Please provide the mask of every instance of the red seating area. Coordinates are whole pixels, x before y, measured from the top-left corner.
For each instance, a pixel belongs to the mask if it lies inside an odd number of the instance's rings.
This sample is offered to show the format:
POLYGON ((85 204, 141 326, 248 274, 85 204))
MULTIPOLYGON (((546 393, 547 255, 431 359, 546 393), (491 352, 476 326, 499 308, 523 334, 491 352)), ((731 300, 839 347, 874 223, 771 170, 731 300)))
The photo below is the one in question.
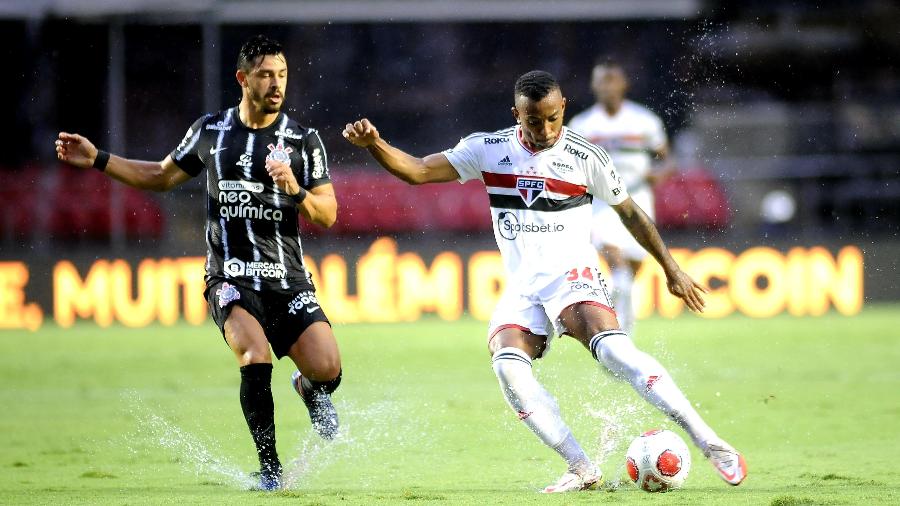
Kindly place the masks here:
POLYGON ((474 181, 463 185, 455 183, 432 185, 411 186, 385 173, 368 170, 335 171, 332 177, 339 206, 337 223, 328 230, 302 222, 304 232, 315 234, 388 234, 400 232, 437 231, 456 233, 490 231, 492 226, 487 197, 482 184, 474 181))
POLYGON ((727 196, 721 184, 705 169, 696 168, 683 171, 664 181, 654 189, 656 208, 656 223, 661 228, 702 228, 719 229, 727 227, 731 218, 731 211, 728 204, 727 196))
POLYGON ((66 241, 85 240, 108 240, 112 233, 111 207, 112 187, 116 184, 124 211, 122 217, 126 238, 154 239, 162 237, 164 224, 163 211, 152 194, 115 183, 95 170, 81 170, 62 165, 57 167, 29 167, 14 171, 0 171, 0 237, 11 237, 17 239, 26 239, 45 234, 54 239, 66 241))
MULTIPOLYGON (((59 166, 50 168, 29 167, 14 171, 0 171, 0 238, 27 239, 44 233, 57 240, 109 240, 112 229, 110 201, 114 184, 123 203, 126 238, 159 238, 163 236, 164 212, 153 194, 124 186, 95 171, 59 166)), ((335 235, 373 235, 418 232, 466 233, 489 232, 492 226, 487 196, 481 183, 410 186, 383 172, 359 169, 334 171, 333 179, 339 203, 338 222, 328 230, 301 221, 304 233, 335 235)), ((670 178, 655 188, 657 224, 665 228, 725 228, 731 216, 725 192, 719 182, 703 169, 690 169, 670 178)))
MULTIPOLYGON (((329 230, 303 223, 304 232, 316 234, 386 234, 400 232, 437 231, 460 233, 490 231, 492 226, 487 196, 481 183, 472 182, 462 185, 451 183, 436 185, 411 186, 383 172, 364 170, 336 171, 333 177, 339 205, 338 222, 329 230)), ((707 170, 696 168, 680 172, 655 188, 657 224, 665 228, 725 228, 730 221, 731 215, 726 194, 721 184, 707 170)))

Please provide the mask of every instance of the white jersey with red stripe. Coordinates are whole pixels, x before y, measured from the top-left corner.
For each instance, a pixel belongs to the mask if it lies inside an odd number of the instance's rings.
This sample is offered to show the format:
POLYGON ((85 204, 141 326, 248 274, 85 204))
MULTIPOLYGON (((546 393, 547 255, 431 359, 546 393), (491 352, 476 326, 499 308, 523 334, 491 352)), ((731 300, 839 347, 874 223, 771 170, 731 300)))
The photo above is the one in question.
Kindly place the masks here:
POLYGON ((597 198, 614 205, 624 201, 629 196, 610 158, 604 150, 590 143, 582 136, 564 127, 554 145, 541 151, 533 152, 522 143, 521 127, 517 126, 491 133, 475 133, 463 139, 453 149, 445 150, 444 154, 457 171, 461 183, 475 179, 483 182, 489 195, 495 237, 508 274, 508 284, 519 293, 532 293, 547 286, 571 269, 597 266, 597 254, 590 241, 592 199, 597 198))
MULTIPOLYGON (((626 100, 614 115, 610 115, 605 108, 597 104, 573 117, 568 127, 582 134, 590 142, 604 148, 612 158, 621 175, 629 194, 635 202, 651 219, 655 219, 655 206, 652 189, 647 182, 647 176, 652 170, 653 153, 663 148, 667 141, 662 121, 650 110, 632 101, 626 100)), ((601 202, 594 202, 594 227, 592 240, 598 249, 608 245, 618 247, 629 261, 642 261, 648 254, 624 226, 613 209, 601 202)))
POLYGON ((653 153, 663 148, 666 144, 667 140, 663 124, 659 117, 647 108, 630 100, 625 100, 616 114, 610 115, 605 108, 597 104, 573 117, 569 123, 569 128, 581 134, 591 143, 603 147, 610 155, 622 177, 626 187, 631 194, 646 188, 646 177, 651 170, 653 153))

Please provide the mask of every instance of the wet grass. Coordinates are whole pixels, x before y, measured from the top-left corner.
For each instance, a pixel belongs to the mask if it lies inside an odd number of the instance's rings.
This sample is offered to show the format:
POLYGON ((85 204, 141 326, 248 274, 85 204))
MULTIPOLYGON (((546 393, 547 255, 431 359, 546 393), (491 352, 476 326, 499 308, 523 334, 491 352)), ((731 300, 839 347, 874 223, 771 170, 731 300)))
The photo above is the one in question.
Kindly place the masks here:
POLYGON ((684 489, 655 496, 635 490, 623 477, 622 456, 630 438, 646 428, 673 426, 600 371, 581 347, 567 338, 556 342, 552 353, 535 367, 539 377, 556 396, 575 434, 600 462, 610 484, 603 491, 550 498, 534 493, 563 471, 559 459, 518 422, 502 400, 484 347, 484 323, 472 321, 447 323, 434 319, 399 325, 336 325, 344 361, 344 383, 335 398, 345 431, 335 443, 324 443, 311 433, 307 414, 289 387, 290 363, 278 363, 274 372, 279 451, 285 464, 289 489, 270 494, 248 490, 255 459, 237 399, 239 376, 230 354, 213 325, 101 329, 87 324, 64 330, 49 326, 33 334, 0 332, 0 467, 0 504, 284 504, 303 505, 392 504, 763 504, 780 505, 900 504, 900 471, 895 464, 900 444, 894 429, 900 416, 900 332, 900 307, 879 305, 851 318, 830 314, 820 318, 796 318, 704 320, 689 316, 673 320, 653 319, 639 323, 637 343, 663 362, 712 426, 747 455, 751 475, 745 484, 733 489, 721 483, 697 452, 684 489))

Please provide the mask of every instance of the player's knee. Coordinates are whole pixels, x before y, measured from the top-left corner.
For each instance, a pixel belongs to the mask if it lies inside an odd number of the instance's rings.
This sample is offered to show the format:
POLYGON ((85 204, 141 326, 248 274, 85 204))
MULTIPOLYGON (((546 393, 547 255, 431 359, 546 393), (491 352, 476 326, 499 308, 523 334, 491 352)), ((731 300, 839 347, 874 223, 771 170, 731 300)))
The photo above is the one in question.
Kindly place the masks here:
POLYGON ((333 359, 327 360, 320 370, 319 376, 327 381, 337 380, 339 384, 342 371, 340 361, 336 356, 333 359))
POLYGON ((301 372, 311 380, 321 383, 331 381, 337 378, 339 382, 342 368, 339 355, 324 354, 315 357, 314 360, 308 361, 305 366, 301 367, 301 372))
POLYGON ((506 329, 497 333, 489 340, 488 347, 489 353, 493 356, 500 350, 507 348, 514 348, 520 350, 530 360, 540 357, 544 352, 546 348, 546 336, 544 336, 513 330, 506 329))
POLYGON ((242 366, 260 363, 272 363, 271 353, 268 347, 252 346, 243 351, 240 355, 240 365, 242 366))

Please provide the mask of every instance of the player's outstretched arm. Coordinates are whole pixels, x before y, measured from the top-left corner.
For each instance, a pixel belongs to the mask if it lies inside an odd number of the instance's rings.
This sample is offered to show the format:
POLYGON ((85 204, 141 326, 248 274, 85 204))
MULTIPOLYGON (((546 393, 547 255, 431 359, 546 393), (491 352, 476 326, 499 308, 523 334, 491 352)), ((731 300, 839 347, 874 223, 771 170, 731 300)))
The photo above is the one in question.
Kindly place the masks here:
POLYGON ((703 294, 709 290, 697 282, 684 272, 670 254, 652 221, 630 197, 620 204, 612 206, 616 211, 625 226, 640 244, 657 260, 664 270, 667 278, 667 285, 670 292, 683 300, 689 309, 695 312, 703 312, 705 305, 703 294))
MULTIPOLYGON (((188 180, 191 176, 179 168, 169 156, 159 162, 133 160, 110 154, 104 172, 111 177, 123 183, 136 188, 155 191, 166 191, 188 180)), ((87 138, 77 134, 60 132, 55 143, 58 159, 77 167, 84 168, 90 168, 94 166, 100 152, 87 138)))
POLYGON ((368 119, 364 118, 353 123, 348 123, 343 132, 343 137, 356 146, 366 148, 379 164, 395 176, 410 184, 421 184, 433 182, 446 182, 455 180, 459 178, 459 174, 446 157, 440 153, 429 155, 423 158, 418 158, 392 146, 383 139, 373 124, 368 119))

